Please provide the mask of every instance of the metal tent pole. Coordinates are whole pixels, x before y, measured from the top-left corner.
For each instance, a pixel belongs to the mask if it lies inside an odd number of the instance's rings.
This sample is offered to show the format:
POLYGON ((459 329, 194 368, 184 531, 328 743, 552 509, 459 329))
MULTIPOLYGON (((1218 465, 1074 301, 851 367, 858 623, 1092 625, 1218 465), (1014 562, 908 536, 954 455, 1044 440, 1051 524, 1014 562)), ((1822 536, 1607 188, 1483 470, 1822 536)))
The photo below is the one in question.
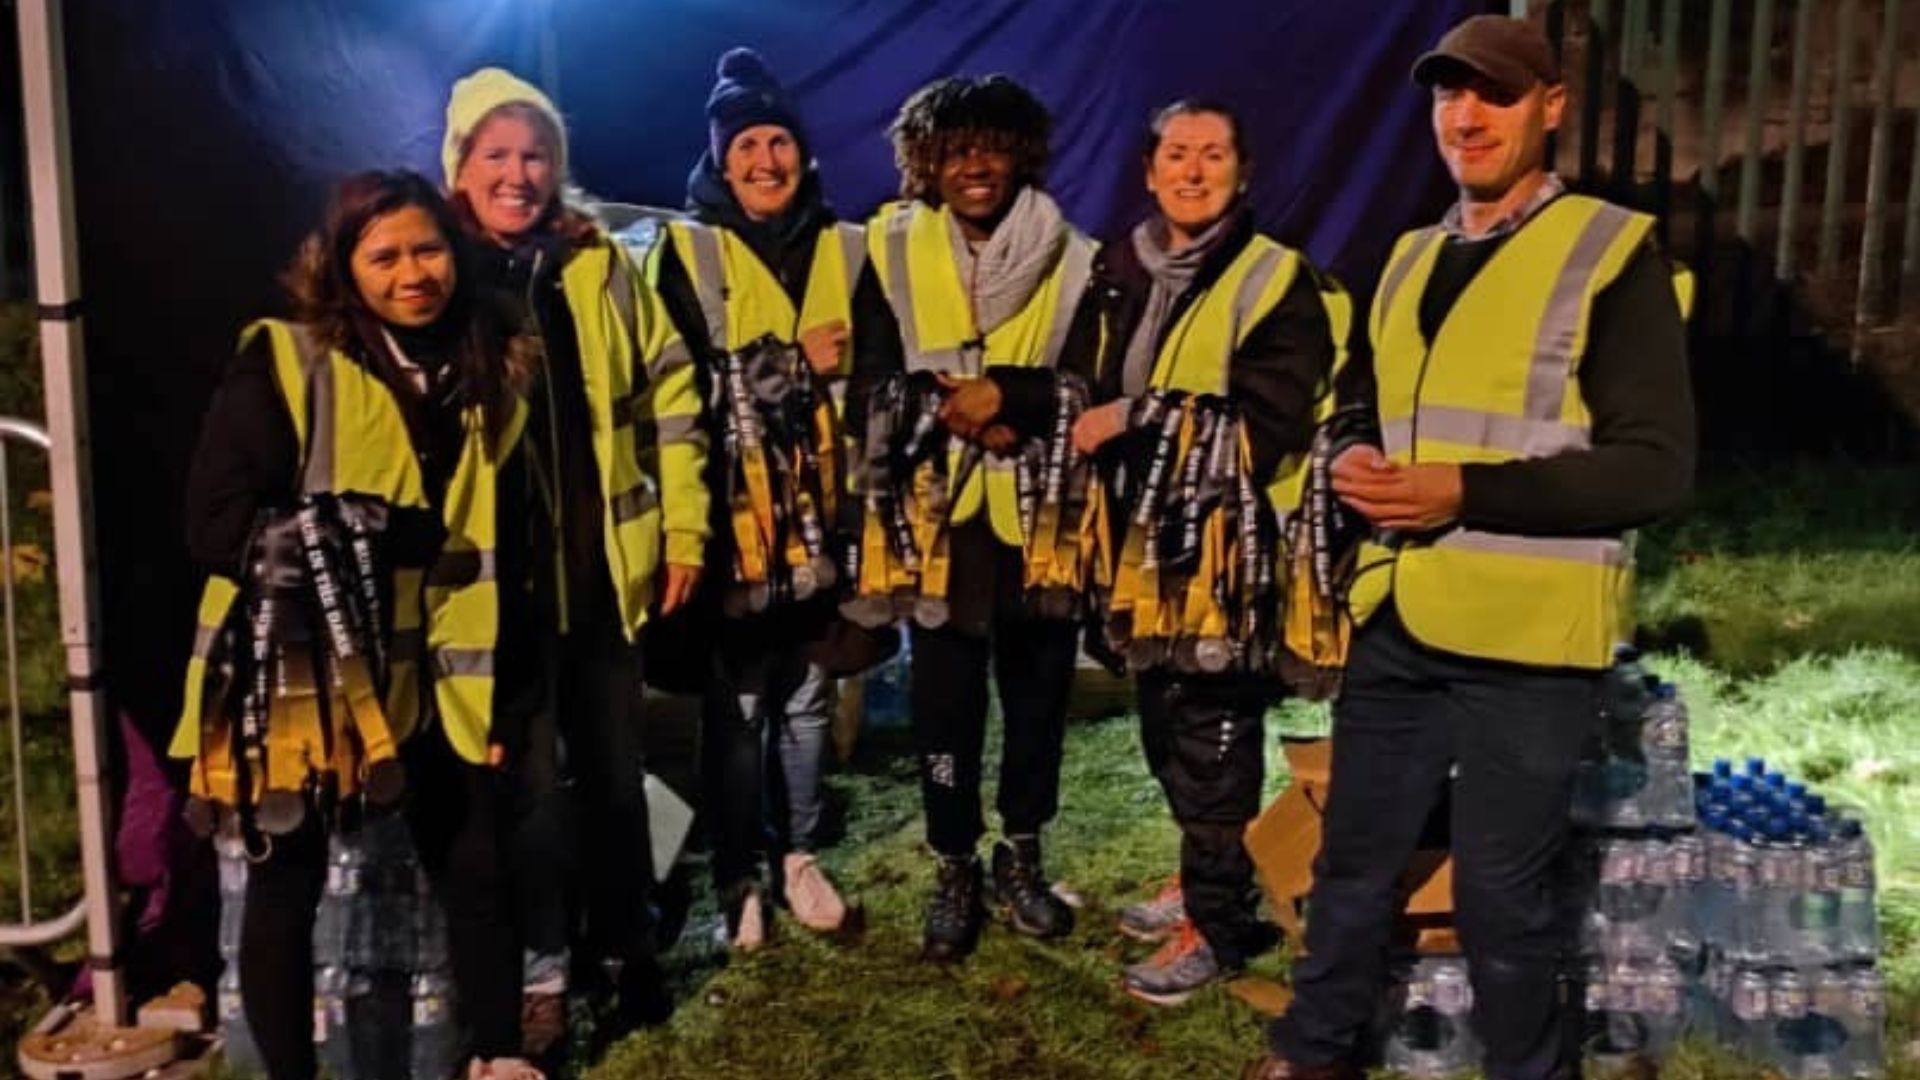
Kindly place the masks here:
POLYGON ((109 856, 109 796, 102 777, 106 746, 106 700, 99 648, 85 376, 61 15, 58 0, 20 0, 18 16, 34 269, 51 451, 56 558, 62 638, 66 654, 73 744, 77 778, 89 945, 97 1022, 113 1027, 127 1026, 127 1002, 118 961, 119 904, 109 856))

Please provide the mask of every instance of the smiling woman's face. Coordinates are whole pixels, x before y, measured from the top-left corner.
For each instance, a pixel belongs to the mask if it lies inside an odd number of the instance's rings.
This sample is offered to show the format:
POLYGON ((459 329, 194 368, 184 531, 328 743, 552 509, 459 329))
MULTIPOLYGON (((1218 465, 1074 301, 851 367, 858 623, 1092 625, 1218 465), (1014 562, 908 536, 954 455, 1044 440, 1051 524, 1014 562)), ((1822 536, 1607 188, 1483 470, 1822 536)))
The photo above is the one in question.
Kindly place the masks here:
POLYGON ((1169 224, 1190 239, 1222 218, 1242 186, 1242 162, 1236 144, 1232 122, 1226 117, 1214 112, 1179 113, 1166 120, 1147 168, 1146 185, 1169 224))
POLYGON ((354 283, 364 303, 375 316, 390 325, 411 328, 426 326, 437 320, 451 301, 457 281, 451 245, 426 209, 418 206, 405 206, 375 218, 364 228, 349 261, 354 283))

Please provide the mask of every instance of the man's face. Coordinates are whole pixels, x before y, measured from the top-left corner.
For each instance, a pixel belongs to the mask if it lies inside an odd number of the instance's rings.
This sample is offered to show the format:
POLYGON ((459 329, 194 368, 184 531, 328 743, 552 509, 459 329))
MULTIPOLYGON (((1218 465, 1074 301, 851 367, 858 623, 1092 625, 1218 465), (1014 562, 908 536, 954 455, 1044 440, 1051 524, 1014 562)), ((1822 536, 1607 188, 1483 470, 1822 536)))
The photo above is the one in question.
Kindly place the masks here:
POLYGON ((1458 76, 1443 78, 1433 86, 1432 118, 1438 149, 1457 185, 1475 200, 1494 201, 1505 195, 1521 178, 1545 168, 1546 134, 1558 128, 1565 103, 1564 86, 1537 84, 1517 98, 1477 73, 1463 69, 1458 76))
POLYGON ((1007 149, 991 149, 979 138, 957 141, 950 147, 940 163, 937 180, 940 199, 964 224, 989 232, 1011 201, 1013 194, 1013 156, 1007 149))

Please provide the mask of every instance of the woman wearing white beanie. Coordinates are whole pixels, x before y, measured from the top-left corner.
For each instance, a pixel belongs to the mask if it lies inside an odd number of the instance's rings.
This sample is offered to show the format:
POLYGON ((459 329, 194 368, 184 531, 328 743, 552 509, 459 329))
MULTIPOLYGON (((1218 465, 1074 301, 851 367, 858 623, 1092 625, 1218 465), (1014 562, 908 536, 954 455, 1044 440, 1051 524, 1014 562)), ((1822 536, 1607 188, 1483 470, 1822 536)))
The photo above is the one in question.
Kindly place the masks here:
MULTIPOLYGON (((620 1019, 629 1026, 660 1022, 672 1007, 660 985, 649 907, 648 823, 641 762, 639 631, 648 620, 684 605, 699 579, 708 529, 708 500, 704 479, 707 442, 691 360, 655 294, 617 242, 562 197, 567 161, 565 127, 552 102, 538 89, 501 69, 487 67, 455 82, 448 104, 443 166, 454 205, 481 242, 486 280, 508 312, 542 343, 543 361, 531 392, 530 447, 538 496, 527 528, 546 574, 536 574, 530 614, 548 628, 546 654, 515 659, 544 665, 550 692, 535 700, 500 704, 528 723, 527 752, 515 772, 526 813, 515 876, 529 952, 565 953, 569 920, 558 883, 568 853, 587 869, 587 913, 593 952, 621 959, 620 1019), (554 806, 563 761, 584 802, 580 840, 539 827, 554 806)), ((528 1003, 529 1050, 538 1053, 564 1033, 564 969, 528 1003)))

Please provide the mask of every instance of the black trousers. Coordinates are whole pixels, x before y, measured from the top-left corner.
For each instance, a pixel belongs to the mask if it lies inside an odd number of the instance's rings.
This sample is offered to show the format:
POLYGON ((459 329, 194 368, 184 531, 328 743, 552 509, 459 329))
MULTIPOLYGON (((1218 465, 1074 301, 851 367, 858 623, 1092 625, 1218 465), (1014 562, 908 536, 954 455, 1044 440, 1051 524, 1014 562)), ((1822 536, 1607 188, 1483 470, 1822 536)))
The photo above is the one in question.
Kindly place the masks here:
POLYGON ((1020 551, 992 539, 983 521, 956 530, 953 578, 955 622, 939 629, 911 628, 910 705, 930 846, 939 854, 959 856, 973 853, 985 829, 980 792, 988 703, 989 663, 998 686, 1003 720, 1003 742, 997 801, 1003 831, 1008 835, 1035 834, 1057 814, 1066 708, 1078 649, 1078 626, 1073 622, 1029 617, 1021 600, 1020 551), (990 606, 978 619, 965 609, 990 606))
MULTIPOLYGON (((520 957, 502 865, 504 834, 503 780, 495 770, 460 761, 437 729, 410 740, 404 749, 408 780, 407 810, 416 848, 446 914, 449 951, 459 1018, 475 1054, 483 1059, 520 1053, 520 957)), ((311 814, 295 832, 274 838, 270 856, 250 866, 239 959, 242 996, 250 1027, 272 1080, 310 1080, 317 1072, 313 1038, 314 967, 311 947, 316 911, 327 874, 328 834, 319 814, 311 814)))
POLYGON ((1150 771, 1162 787, 1181 834, 1180 876, 1186 911, 1223 966, 1237 969, 1276 940, 1272 927, 1258 919, 1254 867, 1243 841, 1244 827, 1259 813, 1264 775, 1264 713, 1273 693, 1253 679, 1199 676, 1154 671, 1137 677, 1143 748, 1150 771))
POLYGON ((556 639, 544 634, 544 678, 524 680, 514 691, 515 702, 501 706, 524 716, 525 739, 517 754, 507 751, 516 788, 511 862, 524 946, 537 954, 557 955, 580 941, 580 909, 584 908, 587 957, 649 958, 654 954, 651 847, 645 788, 645 759, 641 718, 642 674, 640 648, 624 637, 610 589, 602 579, 575 593, 569 633, 556 639))
POLYGON ((1524 667, 1448 655, 1417 643, 1390 609, 1373 618, 1354 641, 1342 694, 1335 707, 1331 787, 1309 906, 1305 955, 1293 966, 1294 1002, 1270 1032, 1276 1052, 1300 1065, 1323 1065, 1352 1058, 1376 1008, 1386 970, 1389 938, 1399 902, 1397 883, 1432 811, 1452 784, 1450 807, 1456 922, 1472 975, 1475 1027, 1486 1049, 1486 1074, 1493 1080, 1541 1080, 1578 1076, 1578 1005, 1560 974, 1572 930, 1556 900, 1570 831, 1569 806, 1576 762, 1596 723, 1594 672, 1524 667))

